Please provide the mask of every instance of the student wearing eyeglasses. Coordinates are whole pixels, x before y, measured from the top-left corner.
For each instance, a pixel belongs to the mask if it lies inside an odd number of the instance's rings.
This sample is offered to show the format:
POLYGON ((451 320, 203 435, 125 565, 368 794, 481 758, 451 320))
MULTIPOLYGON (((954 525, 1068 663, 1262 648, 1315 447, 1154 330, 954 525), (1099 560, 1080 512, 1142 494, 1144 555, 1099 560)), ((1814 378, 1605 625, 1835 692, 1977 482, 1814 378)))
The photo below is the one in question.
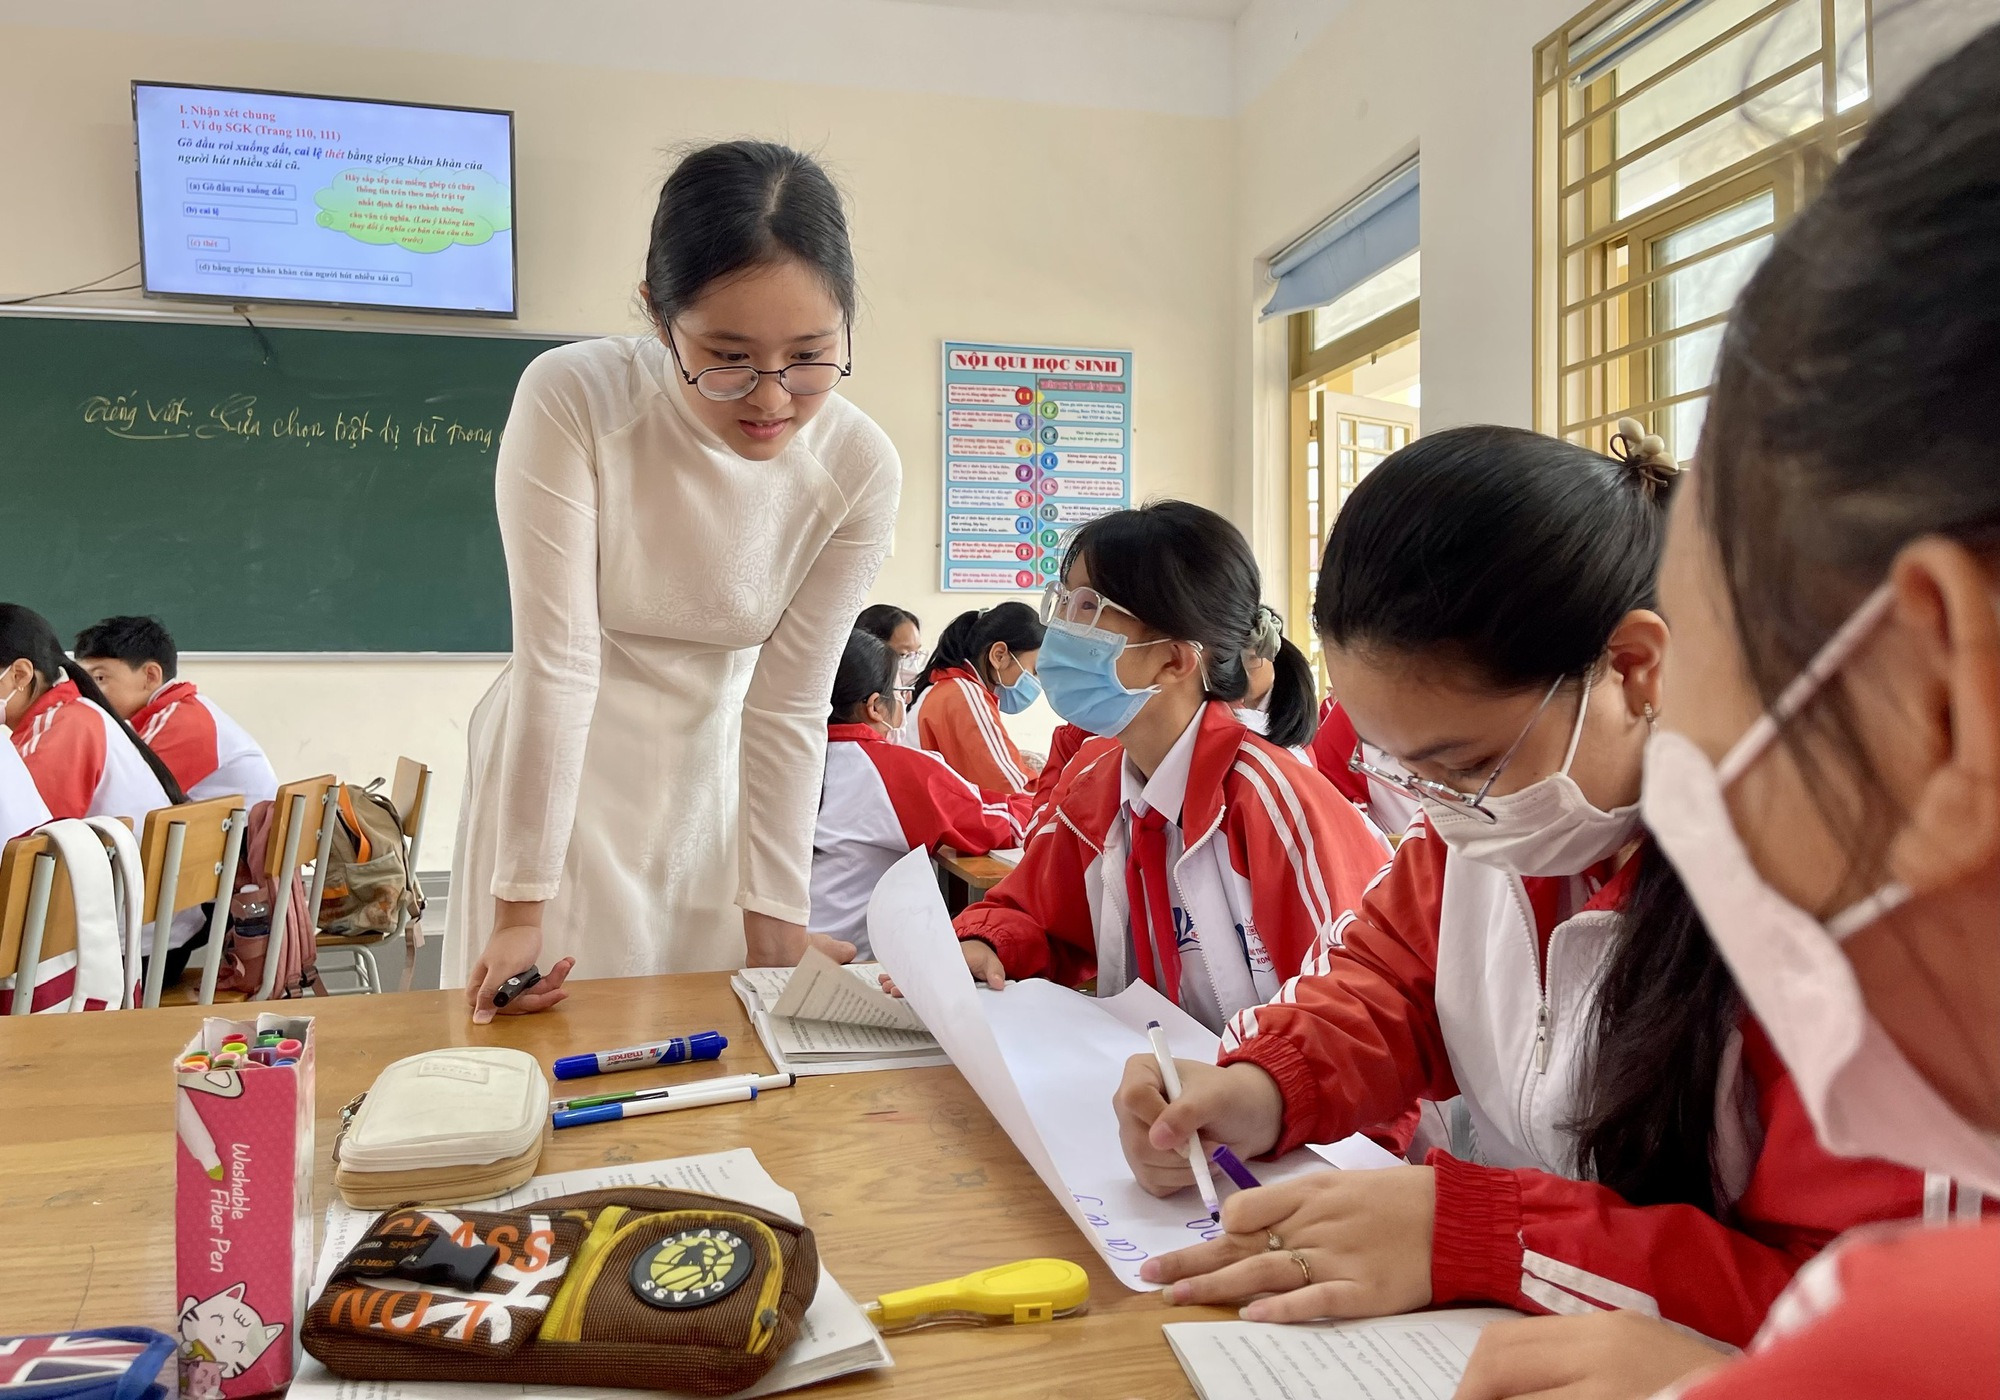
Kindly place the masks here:
POLYGON ((1671 867, 1640 830, 1639 799, 1644 748, 1659 712, 1669 630, 1655 607, 1655 579, 1676 467, 1660 440, 1622 424, 1614 457, 1513 428, 1469 427, 1434 433, 1383 461, 1344 505, 1323 555, 1314 617, 1331 683, 1357 732, 1352 769, 1407 791, 1423 808, 1383 877, 1347 911, 1298 977, 1229 1024, 1220 1065, 1183 1064, 1181 1097, 1167 1106, 1152 1059, 1131 1061, 1115 1102, 1126 1155, 1140 1183, 1163 1196, 1187 1186, 1189 1134, 1251 1156, 1340 1139, 1427 1101, 1451 1106, 1450 1148, 1429 1150, 1421 1165, 1313 1176, 1231 1197, 1219 1239, 1148 1263, 1174 1303, 1245 1303, 1255 1321, 1377 1315, 1474 1300, 1552 1314, 1625 1309, 1665 1318, 1719 1347, 1745 1345, 1795 1270, 1844 1228, 1921 1213, 1927 1198, 1922 1174, 1878 1160, 1841 1160, 1822 1150, 1776 1050, 1751 1016, 1671 867), (1396 760, 1377 765, 1360 741, 1396 760))
POLYGON ((640 296, 652 324, 647 334, 576 342, 539 356, 522 375, 497 467, 497 503, 512 600, 513 660, 472 717, 471 791, 455 863, 468 897, 451 901, 446 973, 483 1021, 500 982, 536 964, 544 979, 505 1011, 540 1011, 562 999, 564 976, 605 977, 794 963, 806 948, 813 824, 824 764, 826 702, 842 647, 891 542, 902 472, 886 434, 835 389, 852 370, 855 273, 841 196, 812 158, 771 143, 738 140, 693 151, 667 177, 653 220, 640 296))
POLYGON ((1186 502, 1168 500, 1098 518, 1071 537, 1060 578, 1045 594, 1039 672, 1049 703, 1066 722, 1089 734, 1056 783, 1016 870, 954 921, 968 967, 988 984, 1041 975, 1073 986, 1089 981, 1105 997, 1143 981, 1215 1030, 1240 1009, 1261 1003, 1289 979, 1380 868, 1384 852, 1359 813, 1291 749, 1311 738, 1314 706, 1311 670, 1294 645, 1281 644, 1269 700, 1269 738, 1251 731, 1235 711, 1249 687, 1243 659, 1261 617, 1259 571, 1242 535, 1220 515, 1186 502))
POLYGON ((812 864, 810 931, 853 945, 861 957, 871 956, 866 917, 869 900, 882 875, 908 851, 948 846, 964 855, 978 855, 1022 844, 1031 800, 1026 793, 984 791, 965 779, 935 753, 895 743, 910 696, 894 646, 858 627, 849 637, 834 680, 828 716, 826 778, 820 794, 812 864))

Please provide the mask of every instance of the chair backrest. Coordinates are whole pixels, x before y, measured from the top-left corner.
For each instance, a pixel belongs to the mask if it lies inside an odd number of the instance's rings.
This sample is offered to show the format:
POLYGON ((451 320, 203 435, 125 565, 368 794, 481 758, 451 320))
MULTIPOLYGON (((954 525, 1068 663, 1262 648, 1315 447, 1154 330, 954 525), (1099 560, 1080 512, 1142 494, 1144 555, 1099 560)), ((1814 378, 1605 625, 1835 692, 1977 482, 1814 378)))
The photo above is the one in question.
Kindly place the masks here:
MULTIPOLYGON (((49 878, 47 905, 37 962, 77 950, 77 922, 71 883, 59 852, 48 836, 30 834, 8 842, 0 853, 0 978, 17 975, 37 867, 46 857, 49 878)), ((32 968, 27 978, 16 980, 33 983, 32 968)))
MULTIPOLYGON (((432 773, 427 765, 407 757, 399 757, 390 795, 391 801, 400 817, 405 836, 413 840, 421 833, 432 773)), ((413 849, 411 855, 413 862, 415 854, 413 849)))
POLYGON ((318 857, 323 838, 330 837, 335 811, 329 796, 337 781, 332 774, 282 784, 277 791, 271 829, 267 839, 266 876, 275 881, 285 874, 284 853, 288 843, 295 796, 304 795, 304 824, 295 848, 294 868, 318 857))
POLYGON ((224 856, 231 847, 232 818, 245 811, 244 797, 227 796, 154 810, 146 815, 140 842, 146 890, 144 909, 148 919, 170 918, 174 914, 225 897, 235 872, 223 869, 224 856), (160 908, 171 826, 184 827, 170 908, 160 908))

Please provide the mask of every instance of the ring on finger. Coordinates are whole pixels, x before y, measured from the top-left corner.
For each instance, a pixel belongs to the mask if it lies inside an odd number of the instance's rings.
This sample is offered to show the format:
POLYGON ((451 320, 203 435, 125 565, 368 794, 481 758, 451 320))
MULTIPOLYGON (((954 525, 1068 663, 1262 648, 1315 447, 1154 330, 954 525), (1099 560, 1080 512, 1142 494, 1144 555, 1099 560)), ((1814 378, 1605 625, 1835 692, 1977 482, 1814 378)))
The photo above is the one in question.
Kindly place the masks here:
POLYGON ((1266 1236, 1267 1244, 1267 1252, 1283 1252, 1284 1246, 1278 1234, 1273 1230, 1267 1230, 1266 1236))
POLYGON ((1302 1276, 1302 1286, 1312 1286, 1314 1279, 1313 1273, 1309 1262, 1301 1250, 1292 1249, 1287 1252, 1293 1261, 1300 1269, 1302 1276))

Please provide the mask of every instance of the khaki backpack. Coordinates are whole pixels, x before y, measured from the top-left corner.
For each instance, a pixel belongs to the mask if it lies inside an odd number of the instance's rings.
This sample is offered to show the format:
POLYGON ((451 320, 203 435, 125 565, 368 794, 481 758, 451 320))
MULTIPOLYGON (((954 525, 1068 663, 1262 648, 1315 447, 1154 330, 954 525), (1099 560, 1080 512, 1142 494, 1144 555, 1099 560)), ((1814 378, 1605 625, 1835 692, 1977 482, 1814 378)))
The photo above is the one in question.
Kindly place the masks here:
POLYGON ((363 787, 342 783, 337 789, 337 815, 322 892, 318 926, 323 933, 340 936, 386 935, 395 933, 405 912, 410 924, 422 918, 425 900, 409 866, 401 818, 391 801, 377 790, 383 781, 378 779, 363 787))

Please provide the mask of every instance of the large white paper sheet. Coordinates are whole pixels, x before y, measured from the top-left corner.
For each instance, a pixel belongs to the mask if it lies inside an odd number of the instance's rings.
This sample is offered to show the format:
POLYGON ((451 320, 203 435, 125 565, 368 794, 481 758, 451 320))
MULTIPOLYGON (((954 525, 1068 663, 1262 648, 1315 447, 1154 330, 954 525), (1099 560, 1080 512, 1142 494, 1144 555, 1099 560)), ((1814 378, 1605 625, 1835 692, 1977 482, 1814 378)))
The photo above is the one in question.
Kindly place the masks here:
POLYGON ((1451 1400, 1482 1329, 1493 1322, 1523 1316, 1509 1309, 1454 1309, 1353 1322, 1307 1325, 1236 1322, 1167 1324, 1162 1330, 1202 1400, 1451 1400))
MULTIPOLYGON (((1138 1277, 1143 1260, 1218 1235, 1191 1188, 1165 1201, 1152 1196, 1134 1182, 1119 1143, 1112 1099, 1129 1058, 1149 1052, 1146 1022, 1159 1020, 1176 1057, 1213 1062, 1219 1038, 1143 983, 1102 1001, 1038 979, 1011 985, 999 994, 972 982, 923 852, 914 852, 889 870, 878 885, 869 910, 870 942, 892 977, 994 1117, 1121 1282, 1138 1291, 1151 1288, 1138 1277)), ((1253 1168, 1262 1182, 1269 1185, 1327 1165, 1304 1151, 1253 1168)))
MULTIPOLYGON (((511 1192, 467 1209, 508 1210, 550 1197, 619 1186, 661 1186, 710 1194, 747 1203, 804 1223, 797 1197, 772 1180, 749 1148, 727 1152, 538 1176, 511 1192)), ((774 1394, 852 1371, 894 1364, 878 1332, 822 1265, 818 1289, 802 1323, 800 1336, 761 1383, 738 1394, 743 1398, 774 1394)), ((291 1400, 488 1400, 532 1396, 539 1400, 602 1400, 603 1390, 491 1383, 345 1380, 332 1374, 321 1362, 306 1354, 290 1390, 291 1400)), ((325 1235, 311 1293, 317 1298, 337 1265, 381 1212, 356 1210, 337 1201, 328 1208, 325 1235)), ((630 1391, 618 1394, 665 1396, 668 1392, 630 1391)))

